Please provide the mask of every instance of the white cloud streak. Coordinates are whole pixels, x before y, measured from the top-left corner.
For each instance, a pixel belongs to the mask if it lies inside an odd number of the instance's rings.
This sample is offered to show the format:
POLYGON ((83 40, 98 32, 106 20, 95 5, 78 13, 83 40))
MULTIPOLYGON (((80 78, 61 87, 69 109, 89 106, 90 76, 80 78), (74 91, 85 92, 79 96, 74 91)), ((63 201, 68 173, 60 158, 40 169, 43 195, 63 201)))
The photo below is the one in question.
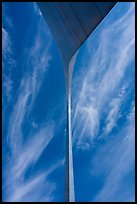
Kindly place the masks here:
POLYGON ((120 115, 121 106, 124 101, 126 93, 126 87, 122 87, 122 88, 119 93, 117 97, 112 99, 109 104, 109 107, 108 108, 110 109, 106 119, 106 126, 104 128, 104 135, 105 135, 109 134, 111 130, 115 127, 116 127, 117 123, 117 120, 120 118, 121 114, 120 115))
MULTIPOLYGON (((22 202, 20 201, 29 202, 44 202, 53 201, 54 197, 54 195, 53 193, 56 188, 57 187, 55 183, 50 181, 48 177, 48 176, 60 166, 62 165, 62 162, 58 162, 56 163, 47 169, 45 171, 34 176, 27 181, 23 182, 19 181, 14 178, 15 179, 11 179, 11 183, 13 180, 15 185, 14 189, 11 190, 10 195, 8 198, 8 201, 11 202, 22 202)), ((13 177, 15 177, 14 175, 13 173, 13 177)))
MULTIPOLYGON (((32 74, 30 70, 29 73, 25 74, 21 82, 21 84, 19 90, 19 96, 12 113, 10 118, 9 129, 8 138, 10 142, 10 145, 15 154, 20 150, 21 150, 22 136, 22 127, 25 117, 25 115, 29 113, 34 103, 41 86, 43 80, 51 58, 49 51, 49 50, 51 43, 51 39, 50 37, 48 43, 43 45, 41 37, 42 39, 43 32, 41 35, 41 26, 43 25, 43 21, 40 19, 37 32, 33 43, 27 54, 26 53, 25 52, 25 56, 27 55, 26 64, 27 65, 26 70, 32 68, 32 74)), ((46 34, 49 35, 49 33, 44 32, 46 37, 46 34)))
POLYGON ((7 30, 2 27, 2 59, 3 57, 2 62, 2 69, 3 71, 2 78, 3 94, 6 96, 8 103, 11 99, 11 95, 13 86, 13 82, 11 76, 13 67, 17 64, 16 63, 13 56, 13 52, 12 47, 11 38, 7 30), (6 65, 8 68, 8 75, 6 74, 4 74, 5 69, 6 71, 6 65))
POLYGON ((135 153, 135 121, 134 114, 135 114, 134 103, 131 108, 131 111, 127 117, 127 120, 125 125, 118 134, 119 135, 115 135, 115 140, 112 140, 112 142, 109 142, 104 146, 100 148, 95 156, 92 161, 92 175, 96 174, 96 177, 102 176, 102 174, 106 174, 104 184, 99 192, 95 197, 93 200, 96 201, 102 202, 107 201, 112 202, 117 201, 121 202, 122 201, 130 201, 131 197, 131 195, 133 199, 134 193, 134 185, 132 182, 131 184, 129 180, 126 181, 127 175, 132 174, 132 170, 134 169, 135 153), (104 159, 103 160, 102 155, 104 155, 104 159), (101 171, 99 167, 99 166, 101 165, 101 171))
MULTIPOLYGON (((17 101, 14 106, 9 120, 8 137, 8 141, 7 142, 9 145, 11 153, 10 160, 6 167, 6 182, 5 186, 7 195, 6 200, 11 202, 20 201, 50 201, 54 198, 53 193, 56 187, 55 183, 49 181, 48 176, 51 172, 55 170, 59 166, 63 163, 58 163, 53 166, 49 169, 45 170, 45 173, 42 172, 38 174, 33 178, 31 178, 27 181, 23 180, 28 169, 31 165, 34 166, 37 161, 52 139, 54 134, 54 121, 49 121, 48 124, 39 124, 39 129, 34 133, 32 132, 27 139, 23 142, 24 134, 22 128, 25 122, 27 114, 29 114, 32 109, 35 102, 47 70, 51 59, 50 51, 51 41, 51 37, 48 29, 43 30, 43 23, 45 27, 46 26, 43 19, 40 15, 36 25, 37 29, 36 34, 30 49, 26 49, 24 53, 22 53, 22 60, 20 63, 25 59, 25 69, 30 71, 25 73, 21 81, 18 93, 18 97, 17 101), (48 40, 43 43, 43 38, 48 40)), ((10 48, 8 40, 8 34, 4 29, 4 44, 3 42, 4 50, 4 56, 8 57, 7 56, 7 49, 10 53, 10 48)), ((33 15, 36 15, 36 10, 33 15)))
MULTIPOLYGON (((3 95, 4 97, 5 95, 7 102, 10 102, 12 98, 13 82, 12 78, 13 70, 16 65, 16 61, 14 55, 14 47, 12 41, 13 41, 12 37, 10 33, 13 32, 14 28, 11 18, 8 15, 8 9, 6 4, 4 3, 2 3, 2 72, 2 87, 3 95)), ((4 102, 3 105, 4 107, 4 102)), ((4 108, 6 108, 5 106, 4 108)))
POLYGON ((15 177, 20 177, 26 170, 30 165, 34 165, 36 161, 37 161, 44 150, 48 145, 52 139, 54 135, 54 123, 50 123, 52 124, 47 124, 46 127, 39 129, 41 130, 37 133, 26 142, 25 146, 24 146, 22 151, 17 160, 17 162, 13 169, 13 172, 17 172, 16 173, 15 177))
POLYGON ((11 43, 9 35, 7 31, 5 31, 7 30, 2 27, 2 54, 4 58, 5 59, 7 55, 7 53, 10 53, 11 51, 11 43))
MULTIPOLYGON (((111 99, 116 97, 118 90, 122 89, 123 84, 125 83, 125 87, 129 85, 129 81, 125 82, 125 76, 130 64, 134 59, 134 43, 135 39, 134 30, 135 30, 134 23, 134 3, 131 3, 126 13, 121 17, 114 22, 114 19, 111 23, 111 19, 114 15, 110 15, 108 19, 104 22, 104 26, 98 34, 94 35, 92 34, 91 38, 86 42, 86 48, 88 51, 83 57, 84 59, 81 64, 81 73, 74 78, 73 85, 73 89, 79 90, 77 93, 73 92, 74 96, 72 100, 73 104, 73 112, 74 112, 72 121, 73 125, 73 143, 77 144, 77 147, 84 149, 90 146, 94 138, 98 136, 100 126, 100 122, 104 116, 103 114, 108 111, 107 116, 106 133, 110 132, 115 125, 119 115, 120 107, 124 101, 121 99, 111 99), (98 45, 96 49, 91 46, 94 42, 94 38, 98 38, 98 45), (108 103, 111 108, 111 111, 108 107, 108 103), (111 107, 114 105, 116 107, 111 107)), ((115 11, 111 11, 116 13, 116 7, 114 7, 115 11)))

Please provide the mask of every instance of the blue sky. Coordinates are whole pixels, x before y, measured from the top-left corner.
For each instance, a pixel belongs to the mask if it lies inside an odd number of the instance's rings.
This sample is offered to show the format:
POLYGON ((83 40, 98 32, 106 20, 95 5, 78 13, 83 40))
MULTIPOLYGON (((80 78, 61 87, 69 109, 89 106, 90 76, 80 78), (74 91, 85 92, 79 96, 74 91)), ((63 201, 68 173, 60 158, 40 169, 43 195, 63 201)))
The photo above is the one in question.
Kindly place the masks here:
MULTIPOLYGON (((3 201, 64 201, 65 144, 66 124, 66 103, 65 80, 63 68, 57 47, 48 27, 36 4, 31 2, 5 2, 2 6, 2 123, 2 130, 3 134, 2 143, 2 191, 3 201)), ((134 54, 135 34, 134 20, 135 14, 135 4, 131 2, 116 3, 116 5, 84 43, 80 49, 74 67, 72 87, 72 122, 73 144, 74 170, 75 191, 76 201, 116 201, 134 201, 135 197, 135 191, 134 187, 135 183, 135 160, 134 151, 135 135, 134 131, 135 127, 134 115, 135 109, 134 103, 135 89, 134 83, 135 67, 135 58, 134 54)))

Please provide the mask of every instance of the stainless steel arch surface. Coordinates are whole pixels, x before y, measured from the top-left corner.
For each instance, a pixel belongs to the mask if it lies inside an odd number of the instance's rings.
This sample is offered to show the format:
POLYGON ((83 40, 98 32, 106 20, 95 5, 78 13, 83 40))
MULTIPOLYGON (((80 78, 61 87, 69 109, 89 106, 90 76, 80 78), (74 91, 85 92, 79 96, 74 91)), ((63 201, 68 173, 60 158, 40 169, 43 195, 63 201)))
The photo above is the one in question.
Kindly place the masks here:
POLYGON ((107 14, 116 3, 117 2, 39 2, 37 3, 43 15, 46 20, 59 48, 60 52, 63 62, 65 65, 69 63, 72 57, 82 44, 97 26, 101 21, 107 14))

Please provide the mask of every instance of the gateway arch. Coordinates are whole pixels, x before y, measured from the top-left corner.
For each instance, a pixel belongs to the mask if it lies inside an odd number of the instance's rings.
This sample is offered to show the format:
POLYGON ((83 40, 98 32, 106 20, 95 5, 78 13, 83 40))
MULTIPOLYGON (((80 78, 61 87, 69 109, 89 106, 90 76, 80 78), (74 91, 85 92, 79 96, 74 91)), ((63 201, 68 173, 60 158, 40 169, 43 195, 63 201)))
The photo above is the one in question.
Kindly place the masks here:
POLYGON ((37 2, 38 5, 44 17, 47 22, 50 29, 57 44, 60 54, 61 59, 64 67, 66 82, 66 89, 67 97, 66 101, 67 105, 67 124, 66 147, 66 159, 65 192, 65 202, 75 202, 74 180, 73 165, 72 141, 71 118, 71 86, 73 69, 77 52, 80 47, 88 37, 103 19, 114 6, 117 2, 37 2))

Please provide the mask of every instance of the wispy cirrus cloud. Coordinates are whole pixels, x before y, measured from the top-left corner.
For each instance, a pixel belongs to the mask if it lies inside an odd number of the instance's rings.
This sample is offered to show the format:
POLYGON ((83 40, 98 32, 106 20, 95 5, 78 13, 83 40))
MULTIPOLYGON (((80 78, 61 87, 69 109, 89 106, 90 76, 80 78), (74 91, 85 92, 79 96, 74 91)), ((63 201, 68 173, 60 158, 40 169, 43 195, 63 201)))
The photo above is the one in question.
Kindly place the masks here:
POLYGON ((50 201, 54 198, 53 193, 53 192, 56 188, 56 184, 54 182, 50 182, 48 178, 49 175, 60 166, 63 165, 63 161, 58 161, 53 165, 46 169, 42 170, 41 170, 37 173, 34 174, 34 176, 30 176, 33 178, 25 179, 25 175, 29 167, 31 167, 35 165, 36 161, 37 161, 52 139, 54 135, 54 124, 49 124, 44 127, 38 131, 38 133, 29 138, 25 145, 20 152, 19 155, 15 155, 16 158, 11 158, 10 169, 7 173, 7 194, 8 192, 7 200, 11 202, 16 201, 50 201), (35 194, 35 196, 32 195, 35 194), (12 184, 12 189, 11 187, 12 184))
MULTIPOLYGON (((13 74, 13 70, 16 66, 16 62, 14 52, 13 40, 13 36, 10 33, 14 31, 14 27, 11 19, 8 13, 8 8, 6 4, 4 3, 2 3, 2 71, 3 69, 2 76, 2 86, 3 98, 5 95, 7 102, 10 102, 12 98, 13 83, 14 83, 12 79, 13 74)), ((6 108, 5 106, 4 108, 6 108)), ((4 104, 3 105, 4 107, 4 104)))
POLYGON ((2 68, 3 72, 2 77, 3 93, 4 96, 6 96, 8 103, 11 99, 11 95, 13 86, 13 81, 11 75, 12 75, 12 71, 13 67, 17 66, 16 65, 16 62, 14 58, 14 51, 13 53, 11 38, 9 33, 6 29, 2 27, 2 68), (6 75, 5 73, 6 70, 6 75))
MULTIPOLYGON (((35 33, 32 34, 28 35, 28 39, 26 39, 24 47, 26 47, 22 53, 22 57, 18 63, 25 68, 26 72, 24 72, 23 76, 20 82, 20 86, 18 89, 17 100, 14 105, 13 110, 9 118, 9 121, 7 141, 10 151, 10 158, 7 162, 5 169, 6 168, 4 175, 5 179, 5 184, 3 188, 6 188, 5 192, 7 196, 5 200, 10 201, 51 201, 53 198, 53 192, 56 188, 55 182, 50 182, 47 176, 59 166, 63 164, 59 162, 53 166, 48 169, 35 174, 37 175, 33 178, 25 179, 26 172, 27 172, 30 166, 34 166, 40 157, 43 152, 51 141, 54 135, 55 125, 54 121, 48 121, 48 123, 39 124, 35 131, 30 131, 28 139, 24 139, 23 125, 25 125, 27 119, 32 110, 43 81, 46 75, 49 64, 51 60, 50 47, 52 42, 52 38, 48 29, 45 24, 45 22, 41 15, 37 16, 36 11, 38 14, 38 8, 35 7, 34 16, 33 20, 37 19, 35 24, 36 28, 35 33), (32 43, 29 43, 30 35, 31 35, 32 39, 32 43)), ((8 42, 8 35, 5 30, 4 54, 7 59, 7 51, 10 52, 10 42, 8 42)))
MULTIPOLYGON (((134 43, 135 39, 134 30, 134 3, 131 3, 124 15, 115 21, 111 19, 114 17, 110 15, 108 19, 106 17, 106 21, 102 22, 103 25, 101 30, 95 35, 92 34, 91 38, 86 43, 86 49, 89 51, 85 53, 83 57, 85 59, 81 63, 81 73, 75 76, 73 85, 73 89, 80 90, 76 93, 75 91, 73 92, 74 96, 72 101, 74 100, 73 108, 74 112, 73 117, 73 141, 77 146, 78 148, 82 148, 89 147, 93 140, 95 138, 99 135, 100 123, 103 120, 105 112, 106 114, 108 124, 106 124, 106 133, 110 132, 116 123, 117 117, 120 113, 120 106, 125 102, 120 99, 115 99, 117 92, 121 89, 124 84, 128 87, 131 83, 129 79, 126 78, 126 74, 129 68, 129 66, 134 60, 134 43), (99 39, 97 45, 92 46, 96 37, 99 39), (111 110, 107 108, 109 103, 111 110), (114 105, 116 107, 111 107, 114 105), (113 50, 113 53, 110 51, 113 50)), ((117 12, 116 7, 114 7, 113 14, 117 12)), ((124 92, 122 97, 124 98, 124 92)))
POLYGON ((109 111, 106 119, 106 126, 104 128, 104 134, 102 135, 106 135, 110 133, 113 128, 117 126, 117 122, 118 120, 121 116, 120 111, 121 113, 121 108, 122 104, 126 98, 126 91, 127 91, 125 86, 123 86, 120 90, 120 91, 117 96, 117 97, 112 99, 109 104, 108 107, 109 111))
MULTIPOLYGON (((48 124, 46 124, 46 127, 40 128, 41 129, 26 141, 24 146, 22 149, 21 154, 18 156, 16 164, 13 169, 13 172, 17 172, 16 173, 15 177, 23 176, 23 174, 30 165, 34 165, 35 163, 39 158, 42 153, 48 145, 52 139, 54 135, 54 122, 48 124)), ((16 162, 16 157, 15 160, 16 162)))
MULTIPOLYGON (((135 190, 134 181, 135 163, 134 148, 135 140, 134 101, 133 97, 134 93, 134 60, 135 34, 134 36, 135 26, 135 18, 134 3, 129 3, 123 13, 114 22, 114 15, 118 12, 122 12, 122 10, 117 10, 116 6, 106 19, 100 25, 99 32, 96 30, 88 40, 83 48, 83 60, 81 60, 81 72, 75 72, 73 87, 74 90, 72 99, 73 105, 73 116, 72 120, 73 128, 73 146, 78 150, 85 150, 80 152, 80 155, 86 155, 84 163, 82 167, 81 174, 85 178, 80 182, 87 185, 85 188, 90 199, 89 200, 93 202, 119 202, 134 200, 135 190), (91 164, 87 163, 89 158, 91 159, 91 164), (90 190, 92 196, 90 197, 90 190), (133 103, 130 108, 131 103, 133 103)), ((77 152, 75 156, 79 159, 77 152)), ((76 175, 76 180, 79 175, 76 175)), ((80 194, 79 197, 83 198, 80 194)), ((80 187, 78 187, 80 192, 80 187)))
POLYGON ((99 178, 101 176, 105 175, 104 185, 100 189, 98 194, 94 197, 93 201, 102 201, 100 202, 107 201, 111 202, 114 201, 124 201, 129 202, 134 196, 134 185, 132 181, 133 179, 134 181, 134 173, 132 173, 134 170, 135 153, 134 155, 135 147, 135 114, 135 110, 134 103, 133 101, 131 108, 130 113, 128 114, 126 122, 123 128, 119 131, 118 135, 115 135, 114 140, 110 141, 100 148, 98 150, 95 156, 92 160, 92 174, 99 178), (105 159, 102 159, 102 155, 105 155, 105 159), (131 177, 132 174, 132 179, 128 179, 129 175, 131 177), (99 167, 99 166, 101 165, 101 171, 99 167))
POLYGON ((19 91, 19 95, 12 112, 9 123, 9 131, 8 136, 12 150, 16 152, 16 149, 18 152, 20 148, 21 150, 22 131, 22 127, 26 114, 29 114, 33 105, 35 101, 45 75, 51 59, 51 56, 49 51, 51 43, 51 38, 49 37, 49 33, 44 30, 44 34, 41 31, 41 26, 43 26, 43 19, 40 18, 37 25, 37 31, 36 31, 34 40, 30 48, 24 53, 24 57, 21 57, 23 61, 25 56, 26 57, 25 62, 26 60, 25 66, 26 64, 26 74, 25 72, 23 78, 21 81, 19 91), (43 44, 42 41, 42 34, 43 36, 45 33, 45 38, 48 34, 48 43, 43 44))
MULTIPOLYGON (((39 200, 38 201, 42 200, 40 198, 40 194, 38 189, 40 188, 41 191, 40 185, 44 186, 47 190, 49 187, 49 191, 48 194, 49 194, 50 191, 54 189, 54 187, 53 185, 51 190, 51 184, 46 181, 46 185, 44 185, 45 179, 45 174, 41 174, 43 175, 39 175, 22 185, 21 184, 19 188, 14 189, 14 191, 12 195, 9 199, 9 201, 13 202, 14 201, 18 202, 21 201, 25 201, 30 202, 39 200), (36 196, 34 193, 35 193, 36 190, 38 192, 36 196)), ((48 201, 49 200, 51 200, 50 196, 48 195, 48 201)))
POLYGON ((56 190, 57 186, 55 182, 51 182, 49 178, 49 175, 53 172, 59 167, 63 165, 63 161, 59 161, 57 162, 48 168, 41 172, 32 176, 32 177, 23 182, 20 176, 20 180, 18 180, 15 174, 15 172, 11 175, 14 176, 10 179, 9 184, 10 185, 14 182, 13 188, 9 190, 8 199, 6 199, 10 202, 14 202, 13 201, 18 202, 22 201, 27 202, 45 202, 52 201, 55 199, 54 192, 56 190))
POLYGON ((5 59, 7 55, 7 54, 11 52, 11 41, 8 33, 5 28, 2 27, 2 54, 4 58, 5 59))

